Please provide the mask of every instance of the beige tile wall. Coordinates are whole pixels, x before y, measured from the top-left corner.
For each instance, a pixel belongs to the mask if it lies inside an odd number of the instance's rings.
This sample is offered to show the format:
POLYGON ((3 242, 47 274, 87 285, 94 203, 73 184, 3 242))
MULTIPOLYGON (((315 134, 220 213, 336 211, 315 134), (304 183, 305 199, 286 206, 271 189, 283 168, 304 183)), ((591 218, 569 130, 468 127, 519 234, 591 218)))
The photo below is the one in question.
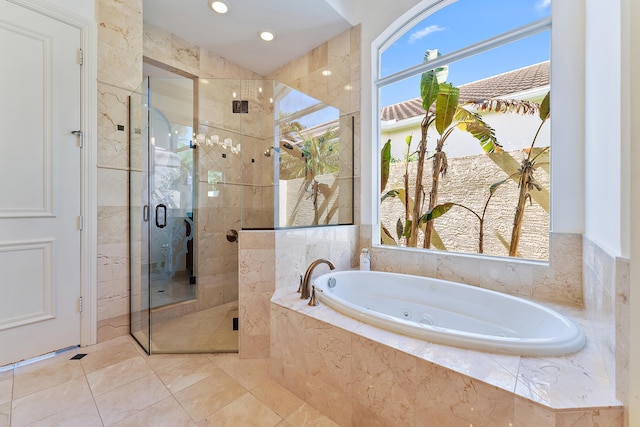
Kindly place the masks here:
POLYGON ((115 336, 129 333, 129 303, 128 290, 129 286, 128 209, 128 96, 141 83, 143 42, 142 19, 142 0, 98 0, 97 5, 98 37, 98 137, 97 141, 98 193, 98 259, 97 282, 98 304, 98 341, 103 341, 115 336), (124 130, 118 130, 119 125, 124 126, 124 130))
MULTIPOLYGON (((333 226, 269 231, 244 231, 240 232, 239 269, 239 290, 240 294, 239 309, 240 327, 239 334, 240 358, 268 358, 270 346, 277 345, 270 341, 270 300, 276 288, 298 286, 300 277, 314 260, 321 258, 330 260, 338 270, 347 270, 357 266, 356 250, 359 237, 359 226, 333 226)), ((322 264, 315 269, 312 278, 329 270, 328 266, 322 264)))

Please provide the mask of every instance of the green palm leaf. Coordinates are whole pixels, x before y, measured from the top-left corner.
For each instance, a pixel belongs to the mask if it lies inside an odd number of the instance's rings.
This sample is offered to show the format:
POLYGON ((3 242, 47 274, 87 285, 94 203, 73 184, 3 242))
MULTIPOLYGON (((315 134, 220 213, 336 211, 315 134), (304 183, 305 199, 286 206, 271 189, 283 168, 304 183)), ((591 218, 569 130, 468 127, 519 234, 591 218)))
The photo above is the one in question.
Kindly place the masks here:
POLYGON ((461 107, 457 107, 454 119, 457 121, 456 127, 463 131, 469 132, 474 138, 478 140, 484 152, 487 153, 502 152, 502 146, 499 144, 495 135, 495 130, 483 120, 480 115, 469 111, 461 107))
POLYGON ((459 89, 448 83, 443 83, 439 85, 439 89, 436 100, 436 129, 441 136, 451 124, 458 108, 459 94, 459 89))

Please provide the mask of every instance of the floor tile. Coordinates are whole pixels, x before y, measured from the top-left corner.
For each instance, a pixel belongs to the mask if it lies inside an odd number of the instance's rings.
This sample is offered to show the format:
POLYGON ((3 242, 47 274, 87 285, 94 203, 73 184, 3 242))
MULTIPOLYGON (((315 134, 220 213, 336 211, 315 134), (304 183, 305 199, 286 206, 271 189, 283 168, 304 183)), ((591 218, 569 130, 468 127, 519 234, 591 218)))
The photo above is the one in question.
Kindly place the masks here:
POLYGON ((180 403, 195 421, 200 421, 238 398, 247 392, 239 383, 222 371, 221 370, 217 373, 212 375, 174 394, 180 403))
POLYGON ((87 355, 81 361, 86 373, 90 373, 120 362, 127 359, 140 356, 140 354, 132 342, 127 339, 115 339, 113 344, 108 345, 110 342, 98 344, 98 346, 104 346, 99 351, 91 348, 86 348, 87 355))
POLYGON ((46 360, 22 367, 15 368, 13 391, 13 398, 16 399, 41 390, 69 381, 74 378, 79 377, 84 375, 84 371, 81 363, 77 360, 68 360, 74 354, 69 354, 61 358, 46 360))
POLYGON ((103 424, 97 409, 93 400, 89 400, 81 404, 76 405, 61 412, 57 413, 35 423, 29 425, 29 427, 102 427, 103 424))
POLYGON ((143 426, 164 427, 195 427, 195 423, 173 396, 171 396, 144 409, 114 424, 113 427, 139 427, 143 426))
POLYGON ((170 396, 170 393, 154 373, 127 384, 116 388, 108 392, 94 397, 99 411, 105 426, 109 426, 134 414, 170 396))
MULTIPOLYGON (((309 405, 305 403, 284 420, 285 422, 294 427, 340 427, 340 426, 309 405)), ((286 423, 279 427, 287 426, 286 423)))
POLYGON ((11 405, 10 401, 9 403, 1 404, 0 405, 0 427, 9 427, 10 425, 11 405))
POLYGON ((163 354, 147 355, 130 336, 116 338, 99 344, 5 370, 0 372, 0 427, 109 427, 113 426, 152 427, 245 426, 269 427, 336 426, 330 420, 283 387, 269 378, 267 359, 240 359, 238 353, 196 354, 163 354), (88 354, 83 359, 69 360, 77 352, 88 354))
POLYGON ((142 357, 136 356, 108 366, 96 371, 87 374, 87 380, 94 396, 97 396, 138 379, 152 374, 153 372, 142 357))
POLYGON ((237 354, 216 354, 210 356, 212 361, 223 369, 228 374, 238 381, 241 385, 248 389, 253 388, 269 376, 268 371, 269 362, 265 359, 240 359, 237 354))
POLYGON ((93 399, 84 375, 66 382, 28 395, 13 401, 12 406, 11 427, 17 427, 25 426, 71 408, 75 407, 93 399))
POLYGON ((304 401, 276 382, 270 379, 266 379, 250 391, 254 396, 267 405, 283 418, 287 417, 302 405, 304 401))
POLYGON ((242 396, 218 411, 209 416, 198 425, 200 427, 208 426, 223 427, 234 427, 238 426, 249 427, 272 427, 278 424, 282 418, 248 392, 242 396))
POLYGON ((199 357, 186 359, 165 369, 158 371, 157 375, 170 390, 175 393, 188 387, 200 381, 213 374, 221 372, 221 369, 210 361, 205 355, 199 357))
POLYGON ((13 378, 8 378, 0 381, 0 405, 11 402, 12 398, 13 384, 13 378))

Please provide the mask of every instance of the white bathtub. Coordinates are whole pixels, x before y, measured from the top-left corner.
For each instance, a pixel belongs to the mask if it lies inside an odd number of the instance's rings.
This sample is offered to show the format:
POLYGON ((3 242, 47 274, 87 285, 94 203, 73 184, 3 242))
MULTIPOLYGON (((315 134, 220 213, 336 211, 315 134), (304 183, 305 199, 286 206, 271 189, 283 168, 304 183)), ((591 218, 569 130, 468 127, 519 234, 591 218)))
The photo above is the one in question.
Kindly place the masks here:
POLYGON ((369 324, 395 332, 437 343, 470 349, 527 356, 558 356, 573 353, 583 349, 585 338, 582 332, 573 322, 554 310, 524 299, 493 291, 458 283, 430 278, 385 272, 345 271, 332 271, 313 279, 319 301, 342 313, 369 324))

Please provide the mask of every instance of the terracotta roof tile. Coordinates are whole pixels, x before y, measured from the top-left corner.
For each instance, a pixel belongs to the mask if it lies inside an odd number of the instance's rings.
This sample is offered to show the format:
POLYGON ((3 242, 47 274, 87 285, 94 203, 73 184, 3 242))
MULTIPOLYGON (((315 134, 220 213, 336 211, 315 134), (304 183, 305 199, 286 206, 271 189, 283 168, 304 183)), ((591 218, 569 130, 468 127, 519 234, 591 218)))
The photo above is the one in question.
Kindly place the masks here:
MULTIPOLYGON (((476 99, 486 99, 499 97, 542 86, 548 85, 550 80, 550 64, 548 60, 540 63, 480 80, 465 84, 460 86, 460 102, 476 99)), ((424 114, 421 98, 415 98, 385 107, 381 109, 381 120, 386 121, 394 120, 398 121, 424 114)))

